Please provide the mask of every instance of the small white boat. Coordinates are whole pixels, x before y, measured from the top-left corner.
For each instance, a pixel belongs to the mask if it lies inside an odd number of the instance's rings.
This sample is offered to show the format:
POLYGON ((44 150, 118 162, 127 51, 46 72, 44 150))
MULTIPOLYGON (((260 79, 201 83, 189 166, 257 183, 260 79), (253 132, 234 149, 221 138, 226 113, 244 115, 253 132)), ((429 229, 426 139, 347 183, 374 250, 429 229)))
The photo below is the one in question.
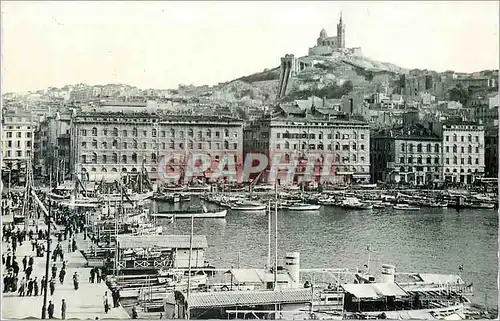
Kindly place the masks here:
POLYGON ((230 206, 231 210, 240 211, 261 211, 266 210, 266 205, 264 205, 260 203, 243 201, 238 202, 234 203, 230 206))
POLYGON ((321 205, 311 204, 300 203, 296 203, 296 204, 289 205, 286 209, 292 211, 316 211, 320 209, 321 207, 321 205))
POLYGON ((397 204, 393 206, 393 209, 398 210, 402 210, 417 211, 421 209, 419 207, 415 207, 411 206, 408 204, 397 204))
POLYGON ((371 204, 361 202, 359 199, 355 198, 351 197, 353 198, 347 198, 342 201, 341 206, 344 208, 349 209, 364 210, 373 209, 373 205, 371 204))
POLYGON ((210 211, 203 205, 202 208, 198 208, 182 210, 169 212, 159 213, 153 213, 152 216, 160 218, 192 218, 190 217, 199 218, 225 218, 228 210, 214 211, 210 211))

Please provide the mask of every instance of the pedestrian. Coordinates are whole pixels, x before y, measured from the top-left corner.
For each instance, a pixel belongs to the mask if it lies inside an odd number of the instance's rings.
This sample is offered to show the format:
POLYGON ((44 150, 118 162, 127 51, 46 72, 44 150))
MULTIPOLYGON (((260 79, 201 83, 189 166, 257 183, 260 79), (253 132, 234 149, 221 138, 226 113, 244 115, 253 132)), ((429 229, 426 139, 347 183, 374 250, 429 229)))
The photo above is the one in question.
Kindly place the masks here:
POLYGON ((76 271, 73 276, 74 289, 77 290, 78 290, 79 284, 78 275, 76 271))
POLYGON ((20 269, 18 264, 16 260, 15 262, 15 255, 13 258, 13 261, 12 265, 13 271, 16 276, 18 275, 19 269, 20 269))
POLYGON ((41 288, 40 295, 44 295, 43 294, 47 289, 47 283, 45 277, 46 276, 42 276, 41 282, 40 284, 41 288))
POLYGON ((137 309, 136 311, 136 306, 134 305, 132 309, 132 319, 136 319, 138 318, 137 309))
POLYGON ((23 256, 25 257, 22 259, 23 268, 23 272, 27 271, 26 270, 26 268, 28 261, 27 256, 23 256))
POLYGON ((28 279, 30 278, 33 268, 32 266, 28 266, 25 271, 26 277, 28 279))
POLYGON ((103 298, 104 309, 106 314, 108 313, 109 309, 109 303, 107 293, 107 291, 106 291, 103 298))
POLYGON ((64 282, 64 280, 66 272, 64 268, 63 267, 60 271, 59 276, 59 280, 62 285, 64 282))
POLYGON ((19 288, 18 292, 19 296, 25 296, 25 286, 26 282, 24 276, 21 280, 19 287, 19 288))
POLYGON ((10 249, 7 254, 6 265, 6 267, 8 270, 11 266, 12 261, 12 257, 10 251, 10 249))
POLYGON ((27 296, 32 296, 33 292, 33 280, 30 278, 27 283, 27 296))
POLYGON ((92 268, 90 271, 90 283, 94 283, 95 281, 95 268, 92 268))
POLYGON ((10 282, 11 276, 8 274, 4 276, 3 281, 4 286, 3 287, 3 293, 7 293, 9 289, 10 285, 10 282))
POLYGON ((51 272, 52 270, 52 278, 56 278, 57 272, 57 268, 55 264, 53 264, 52 268, 51 272))
POLYGON ((76 239, 73 239, 72 242, 72 252, 76 251, 77 250, 77 246, 76 239))
POLYGON ((49 319, 53 319, 54 317, 54 305, 51 300, 50 302, 49 300, 48 310, 47 308, 48 312, 48 315, 49 319))
POLYGON ((100 267, 96 267, 96 273, 97 283, 101 283, 101 271, 100 267))
POLYGON ((37 240, 35 239, 31 239, 32 252, 33 251, 35 251, 36 243, 37 245, 37 240))
POLYGON ((63 261, 62 268, 63 269, 67 268, 66 267, 66 261, 63 261))
POLYGON ((28 266, 33 266, 34 262, 34 260, 33 256, 30 256, 28 262, 28 266))
POLYGON ((34 296, 38 296, 39 290, 38 281, 36 276, 33 282, 34 296))
POLYGON ((65 320, 66 314, 66 304, 65 299, 62 299, 61 306, 61 319, 64 320, 65 320))
POLYGON ((55 289, 55 282, 53 278, 51 278, 49 282, 50 293, 51 297, 54 293, 55 289))
POLYGON ((2 254, 2 265, 5 265, 6 263, 6 259, 5 254, 2 254))
MULTIPOLYGON (((68 243, 68 252, 73 252, 71 251, 72 247, 72 239, 70 239, 68 243)), ((71 231, 70 232, 71 234, 71 231)))
POLYGON ((18 277, 16 275, 12 275, 11 279, 10 280, 10 288, 12 292, 16 292, 17 291, 18 283, 18 277))

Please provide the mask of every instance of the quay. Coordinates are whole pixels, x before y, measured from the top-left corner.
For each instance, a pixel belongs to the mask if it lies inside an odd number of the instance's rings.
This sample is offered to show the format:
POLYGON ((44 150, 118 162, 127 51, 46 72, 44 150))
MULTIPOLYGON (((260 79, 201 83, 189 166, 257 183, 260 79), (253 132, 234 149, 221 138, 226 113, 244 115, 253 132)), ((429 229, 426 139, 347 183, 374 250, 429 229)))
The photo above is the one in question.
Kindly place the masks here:
MULTIPOLYGON (((67 270, 63 285, 61 285, 57 275, 54 294, 52 296, 48 291, 47 305, 50 300, 54 305, 54 317, 61 320, 61 303, 63 298, 66 302, 66 319, 130 319, 129 315, 121 305, 117 308, 111 308, 106 315, 104 309, 103 298, 106 291, 112 307, 112 301, 111 292, 106 285, 105 281, 94 283, 89 283, 90 268, 86 267, 87 262, 80 251, 88 246, 88 239, 84 240, 83 232, 74 236, 77 242, 77 250, 73 252, 67 251, 69 239, 61 241, 64 251, 64 258, 67 270), (75 272, 79 275, 79 289, 74 291, 72 277, 75 272)), ((2 319, 12 319, 41 318, 43 302, 43 292, 36 296, 28 296, 20 297, 17 292, 3 293, 3 281, 2 286, 2 319)), ((21 261, 24 256, 33 256, 34 260, 32 278, 37 277, 39 282, 45 274, 46 253, 43 257, 36 257, 36 253, 32 251, 30 240, 25 240, 22 245, 18 245, 16 252, 16 260, 21 267, 18 278, 20 282, 24 274, 21 261)), ((10 244, 2 240, 2 253, 6 254, 10 244)), ((54 249, 57 239, 55 235, 51 235, 51 250, 54 249)), ((59 259, 55 262, 58 274, 62 266, 62 261, 59 259)), ((6 215, 2 217, 4 223, 11 222, 12 218, 6 215)), ((38 228, 44 230, 48 227, 43 223, 38 223, 38 228)), ((24 229, 24 224, 18 224, 17 228, 24 229)), ((50 259, 50 268, 55 263, 50 259)), ((35 225, 28 228, 35 230, 35 225)), ((5 269, 2 264, 2 275, 5 269)))

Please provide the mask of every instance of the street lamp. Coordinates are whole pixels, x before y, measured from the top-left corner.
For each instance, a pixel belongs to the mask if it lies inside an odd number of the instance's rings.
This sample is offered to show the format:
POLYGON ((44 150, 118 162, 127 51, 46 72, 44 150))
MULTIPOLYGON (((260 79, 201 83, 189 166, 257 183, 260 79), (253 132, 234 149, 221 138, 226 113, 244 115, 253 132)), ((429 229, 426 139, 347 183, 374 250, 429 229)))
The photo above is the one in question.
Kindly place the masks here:
MULTIPOLYGON (((51 251, 50 247, 51 241, 50 235, 52 222, 51 221, 52 217, 51 213, 52 207, 52 201, 49 193, 47 193, 48 203, 48 209, 46 223, 47 221, 47 240, 46 253, 45 276, 45 283, 44 290, 45 288, 44 294, 42 310, 42 314, 41 318, 46 319, 47 304, 48 288, 49 267, 50 263, 50 255, 51 251)), ((51 170, 50 181, 50 185, 52 190, 52 172, 51 170)))

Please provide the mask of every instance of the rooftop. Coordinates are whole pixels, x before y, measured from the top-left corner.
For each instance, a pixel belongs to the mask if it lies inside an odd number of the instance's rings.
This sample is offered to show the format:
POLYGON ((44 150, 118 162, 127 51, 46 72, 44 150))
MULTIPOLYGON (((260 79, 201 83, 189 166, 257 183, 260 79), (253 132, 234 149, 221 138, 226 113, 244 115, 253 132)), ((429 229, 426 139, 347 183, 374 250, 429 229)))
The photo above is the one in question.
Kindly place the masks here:
MULTIPOLYGON (((311 301, 312 295, 311 289, 296 289, 292 290, 272 291, 240 291, 206 292, 195 292, 190 294, 189 299, 189 308, 201 308, 224 307, 235 306, 264 305, 294 303, 307 303, 311 301)), ((173 293, 167 297, 166 302, 171 304, 175 304, 175 297, 173 293)))
POLYGON ((405 125, 401 125, 388 129, 383 129, 377 132, 372 136, 375 138, 383 138, 406 139, 414 139, 437 140, 441 140, 440 136, 436 135, 429 129, 420 124, 416 123, 412 123, 405 125))
POLYGON ((137 112, 133 113, 117 112, 79 112, 76 117, 80 119, 85 117, 98 118, 106 118, 104 117, 116 118, 118 117, 132 119, 137 118, 155 119, 159 121, 193 122, 241 122, 241 120, 237 118, 225 116, 215 115, 203 115, 201 118, 201 115, 177 114, 157 112, 137 112))
POLYGON ((367 298, 376 299, 385 297, 390 296, 402 297, 403 296, 408 296, 408 293, 395 283, 368 283, 364 284, 345 284, 341 287, 347 292, 353 295, 358 298, 367 298))

